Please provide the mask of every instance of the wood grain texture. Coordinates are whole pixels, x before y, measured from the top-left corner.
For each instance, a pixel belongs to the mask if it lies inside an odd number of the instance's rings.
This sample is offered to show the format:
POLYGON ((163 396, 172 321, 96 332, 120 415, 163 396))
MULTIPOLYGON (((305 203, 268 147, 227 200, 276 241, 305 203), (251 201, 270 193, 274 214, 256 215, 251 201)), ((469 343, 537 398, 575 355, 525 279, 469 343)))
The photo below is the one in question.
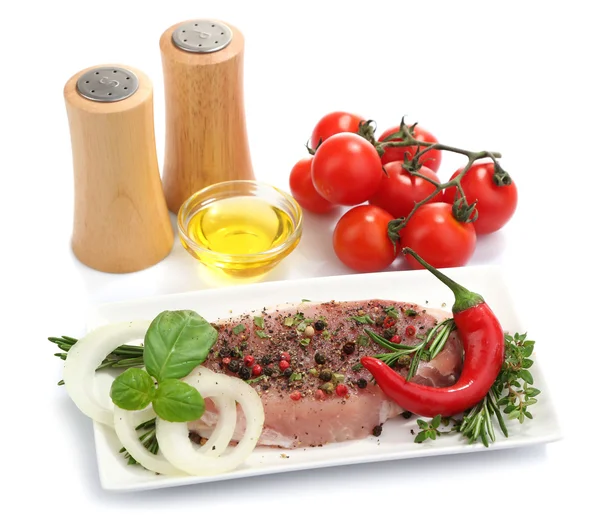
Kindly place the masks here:
POLYGON ((172 33, 181 23, 177 23, 165 31, 160 40, 163 69, 165 97, 165 158, 163 170, 163 184, 168 207, 173 213, 177 213, 182 203, 192 194, 205 187, 218 182, 239 179, 254 179, 247 136, 243 92, 243 73, 244 39, 240 31, 227 23, 233 34, 231 43, 220 51, 204 54, 188 52, 176 47, 172 41, 172 33))
POLYGON ((65 84, 64 95, 71 136, 74 178, 74 221, 72 239, 72 248, 77 258, 87 266, 104 272, 123 273, 141 270, 153 265, 165 258, 172 249, 174 236, 160 178, 155 145, 152 84, 145 74, 129 66, 123 66, 136 74, 139 80, 139 88, 131 97, 117 102, 107 103, 91 101, 80 96, 76 89, 77 79, 89 69, 77 73, 65 84))

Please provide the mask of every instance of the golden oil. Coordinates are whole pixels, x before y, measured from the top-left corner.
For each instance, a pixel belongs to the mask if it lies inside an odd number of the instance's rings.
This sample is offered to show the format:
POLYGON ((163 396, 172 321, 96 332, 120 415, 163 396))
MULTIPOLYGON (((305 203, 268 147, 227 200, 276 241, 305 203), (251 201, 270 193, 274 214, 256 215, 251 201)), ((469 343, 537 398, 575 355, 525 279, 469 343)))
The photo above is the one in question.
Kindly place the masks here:
MULTIPOLYGON (((271 250, 279 246, 287 240, 294 230, 293 222, 288 213, 262 199, 254 197, 234 197, 219 200, 202 207, 190 218, 187 228, 187 235, 195 242, 206 249, 226 255, 250 255, 271 250)), ((206 262, 206 256, 202 260, 206 262)))

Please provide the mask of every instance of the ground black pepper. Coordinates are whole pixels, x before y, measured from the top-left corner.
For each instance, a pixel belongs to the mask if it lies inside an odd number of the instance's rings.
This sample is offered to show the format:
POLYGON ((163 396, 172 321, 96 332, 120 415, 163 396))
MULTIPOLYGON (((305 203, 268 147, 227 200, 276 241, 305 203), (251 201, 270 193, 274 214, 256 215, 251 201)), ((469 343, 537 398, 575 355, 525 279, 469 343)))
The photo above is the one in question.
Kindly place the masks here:
POLYGON ((362 389, 366 388, 368 384, 367 380, 363 378, 360 378, 357 382, 357 386, 362 389))
POLYGON ((373 436, 378 437, 381 435, 383 425, 378 425, 374 427, 372 431, 373 436))

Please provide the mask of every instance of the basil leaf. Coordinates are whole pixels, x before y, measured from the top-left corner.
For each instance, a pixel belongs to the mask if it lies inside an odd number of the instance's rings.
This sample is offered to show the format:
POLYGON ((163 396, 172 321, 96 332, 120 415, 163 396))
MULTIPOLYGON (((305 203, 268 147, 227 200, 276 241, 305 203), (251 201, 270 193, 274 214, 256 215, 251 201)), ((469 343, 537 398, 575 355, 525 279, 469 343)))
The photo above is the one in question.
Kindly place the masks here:
POLYGON ((255 316, 254 319, 254 325, 259 328, 262 329, 264 329, 264 318, 263 318, 259 316, 255 316))
POLYGON ((126 410, 140 410, 146 407, 153 400, 155 393, 154 379, 145 371, 137 368, 130 368, 118 376, 112 383, 110 393, 111 398, 115 405, 126 410))
POLYGON ((242 324, 238 324, 237 326, 233 328, 233 332, 236 336, 237 335, 242 332, 246 329, 244 325, 242 324))
POLYGON ((204 400, 198 391, 189 385, 179 380, 173 379, 163 380, 159 385, 153 404, 154 410, 158 416, 167 421, 174 422, 184 422, 193 421, 200 418, 203 414, 205 410, 205 404, 204 400))
POLYGON ((217 340, 217 331, 206 320, 193 311, 187 310, 179 311, 164 311, 153 320, 145 336, 144 345, 144 363, 148 372, 159 381, 172 378, 182 378, 191 372, 194 368, 205 360, 212 346, 217 340))

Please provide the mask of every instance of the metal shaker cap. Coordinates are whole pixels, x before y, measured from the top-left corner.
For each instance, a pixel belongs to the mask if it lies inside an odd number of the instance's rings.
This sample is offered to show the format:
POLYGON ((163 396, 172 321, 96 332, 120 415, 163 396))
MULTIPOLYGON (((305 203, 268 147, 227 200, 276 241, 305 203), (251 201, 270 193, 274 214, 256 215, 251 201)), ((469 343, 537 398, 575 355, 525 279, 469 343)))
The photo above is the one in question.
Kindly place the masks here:
POLYGON ((77 90, 80 95, 90 100, 100 102, 116 102, 127 98, 134 94, 138 89, 139 83, 138 79, 134 73, 129 70, 118 67, 99 67, 88 71, 79 78, 77 82, 77 90))
POLYGON ((232 40, 233 35, 231 29, 226 25, 220 22, 211 20, 192 20, 194 21, 184 22, 175 29, 172 36, 173 43, 179 48, 187 52, 202 53, 209 53, 221 50, 227 46, 232 40))

